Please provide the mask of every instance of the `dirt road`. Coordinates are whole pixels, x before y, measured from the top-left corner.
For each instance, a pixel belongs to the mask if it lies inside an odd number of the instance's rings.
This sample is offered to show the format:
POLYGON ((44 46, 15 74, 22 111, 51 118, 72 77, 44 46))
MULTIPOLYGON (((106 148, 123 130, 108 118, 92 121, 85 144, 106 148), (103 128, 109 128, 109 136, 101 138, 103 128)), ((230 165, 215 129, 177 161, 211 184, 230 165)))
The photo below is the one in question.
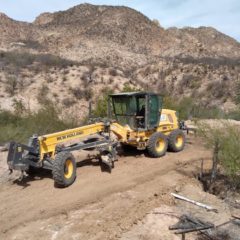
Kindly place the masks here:
MULTIPOLYGON (((62 189, 55 188, 50 174, 46 173, 39 175, 34 178, 25 178, 22 183, 16 182, 5 183, 0 185, 0 239, 114 239, 118 238, 129 239, 123 234, 144 218, 149 211, 164 204, 171 205, 173 200, 169 195, 170 192, 184 185, 190 181, 189 175, 194 167, 190 163, 198 163, 201 158, 206 159, 210 158, 210 153, 204 149, 202 145, 197 141, 193 138, 189 139, 184 151, 177 153, 167 153, 164 157, 157 159, 149 158, 142 153, 137 152, 140 155, 136 156, 136 152, 131 155, 120 157, 111 174, 101 171, 95 159, 79 162, 77 172, 77 178, 74 184, 68 188, 62 189), (188 168, 188 171, 184 172, 183 168, 188 168)), ((87 158, 86 153, 82 153, 77 155, 79 160, 87 158)), ((4 158, 5 154, 0 156, 4 158)))

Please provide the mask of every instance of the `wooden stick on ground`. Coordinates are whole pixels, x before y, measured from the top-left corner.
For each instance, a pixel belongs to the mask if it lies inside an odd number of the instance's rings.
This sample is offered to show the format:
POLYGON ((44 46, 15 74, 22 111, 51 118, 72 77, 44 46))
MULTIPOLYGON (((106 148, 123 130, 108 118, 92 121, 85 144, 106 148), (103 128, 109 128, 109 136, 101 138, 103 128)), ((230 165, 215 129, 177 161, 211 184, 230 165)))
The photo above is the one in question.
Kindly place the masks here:
POLYGON ((240 216, 238 216, 234 214, 231 216, 236 219, 240 220, 240 216))
POLYGON ((171 193, 171 195, 178 199, 188 202, 203 208, 208 209, 206 210, 217 212, 217 209, 214 208, 205 204, 192 200, 180 195, 173 193, 171 193))

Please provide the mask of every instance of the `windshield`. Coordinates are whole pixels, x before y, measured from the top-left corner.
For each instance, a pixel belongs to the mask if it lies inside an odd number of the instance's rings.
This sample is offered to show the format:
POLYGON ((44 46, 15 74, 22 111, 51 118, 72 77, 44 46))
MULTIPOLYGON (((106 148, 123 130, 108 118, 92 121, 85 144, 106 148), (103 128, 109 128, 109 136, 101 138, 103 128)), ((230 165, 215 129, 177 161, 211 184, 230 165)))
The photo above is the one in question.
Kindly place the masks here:
POLYGON ((113 96, 112 99, 113 107, 116 119, 121 125, 128 125, 132 128, 135 128, 135 117, 137 109, 136 105, 136 101, 134 97, 130 96, 113 96))
POLYGON ((159 123, 160 112, 162 105, 162 101, 160 96, 155 94, 140 94, 136 95, 118 95, 112 96, 113 114, 114 112, 115 118, 119 124, 123 125, 128 125, 132 129, 151 129, 157 127, 159 123))

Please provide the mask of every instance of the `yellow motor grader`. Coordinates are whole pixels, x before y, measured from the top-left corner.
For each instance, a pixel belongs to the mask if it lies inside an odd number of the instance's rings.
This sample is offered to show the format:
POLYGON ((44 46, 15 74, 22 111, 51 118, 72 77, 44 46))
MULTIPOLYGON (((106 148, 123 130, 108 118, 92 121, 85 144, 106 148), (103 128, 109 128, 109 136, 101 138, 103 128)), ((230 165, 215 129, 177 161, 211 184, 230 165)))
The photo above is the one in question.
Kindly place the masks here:
POLYGON ((51 170, 56 185, 60 187, 66 187, 70 185, 75 181, 76 175, 76 160, 71 152, 78 150, 98 150, 100 163, 105 165, 111 170, 117 158, 117 149, 120 144, 123 149, 128 146, 134 147, 140 150, 146 149, 150 156, 156 158, 163 156, 167 150, 175 152, 183 150, 185 143, 185 135, 179 128, 178 119, 175 111, 166 109, 162 109, 162 97, 158 94, 147 92, 129 92, 129 93, 110 94, 108 102, 108 118, 99 120, 95 119, 91 124, 71 129, 41 136, 32 135, 27 145, 14 142, 10 143, 7 161, 11 172, 14 170, 20 170, 23 176, 24 172, 30 173, 41 168, 51 170), (75 143, 68 143, 72 141, 75 143))

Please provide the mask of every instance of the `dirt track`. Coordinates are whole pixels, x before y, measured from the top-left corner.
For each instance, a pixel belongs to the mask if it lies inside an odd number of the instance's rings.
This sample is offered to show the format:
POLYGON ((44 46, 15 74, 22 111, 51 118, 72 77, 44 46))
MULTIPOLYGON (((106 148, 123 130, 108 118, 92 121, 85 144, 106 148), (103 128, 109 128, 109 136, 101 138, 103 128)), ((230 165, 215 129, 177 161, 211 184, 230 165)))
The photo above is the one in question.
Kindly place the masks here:
MULTIPOLYGON (((87 160, 80 162, 77 171, 77 179, 73 185, 64 189, 55 188, 51 178, 51 174, 45 173, 34 178, 36 179, 27 178, 21 183, 15 182, 0 185, 0 239, 111 239, 120 238, 124 232, 129 230, 151 210, 164 204, 171 205, 172 200, 168 193, 191 181, 188 175, 196 167, 188 163, 197 163, 202 158, 206 159, 210 157, 210 153, 204 149, 200 144, 190 139, 184 151, 179 153, 167 153, 167 155, 158 159, 151 159, 138 152, 140 155, 136 157, 136 151, 132 155, 122 157, 116 163, 112 173, 110 174, 101 171, 96 161, 92 160, 87 160), (188 168, 187 173, 182 170, 188 168)), ((82 152, 78 159, 83 159, 87 157, 82 152)))

